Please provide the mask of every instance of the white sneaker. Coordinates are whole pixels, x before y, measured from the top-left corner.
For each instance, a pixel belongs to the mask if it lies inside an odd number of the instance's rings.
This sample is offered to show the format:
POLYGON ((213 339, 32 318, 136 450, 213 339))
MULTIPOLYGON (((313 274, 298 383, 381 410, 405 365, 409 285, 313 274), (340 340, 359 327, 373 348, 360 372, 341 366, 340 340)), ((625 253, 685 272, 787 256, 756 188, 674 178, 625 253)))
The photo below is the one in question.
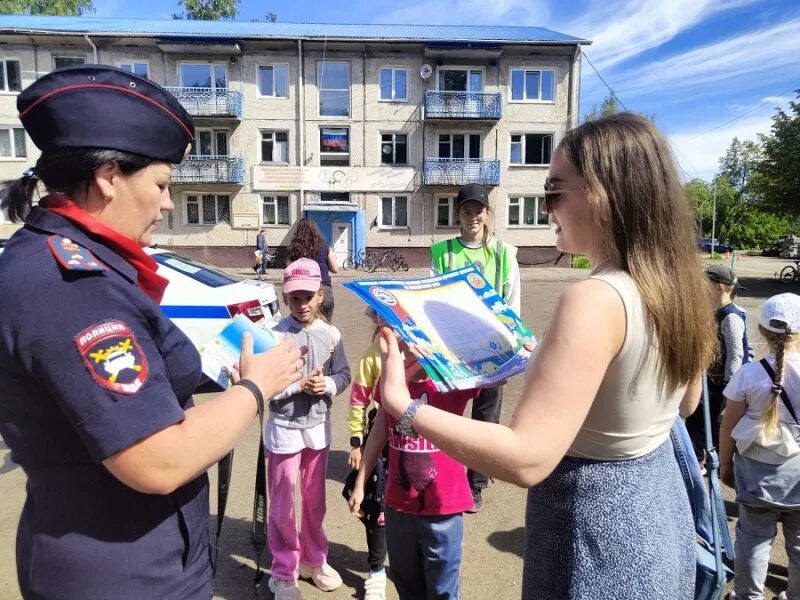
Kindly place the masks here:
POLYGON ((780 593, 778 597, 778 600, 788 600, 788 597, 786 591, 784 591, 780 593))
POLYGON ((268 586, 273 595, 274 600, 302 600, 301 592, 296 581, 290 581, 280 580, 270 577, 268 584, 268 586))
POLYGON ((365 592, 364 596, 364 600, 386 600, 386 570, 379 571, 381 572, 370 573, 364 584, 364 588, 365 592))
POLYGON ((316 587, 323 591, 332 591, 341 586, 343 582, 338 572, 334 569, 327 562, 320 566, 315 568, 300 564, 299 567, 299 576, 304 579, 311 579, 316 587))

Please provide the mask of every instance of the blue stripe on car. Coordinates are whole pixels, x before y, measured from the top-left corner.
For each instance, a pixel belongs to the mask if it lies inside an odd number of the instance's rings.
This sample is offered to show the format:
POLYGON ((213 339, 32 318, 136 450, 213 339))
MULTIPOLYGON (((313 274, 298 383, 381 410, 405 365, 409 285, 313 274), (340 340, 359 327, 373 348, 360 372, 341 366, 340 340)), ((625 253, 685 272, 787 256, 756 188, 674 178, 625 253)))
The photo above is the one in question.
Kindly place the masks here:
POLYGON ((163 311, 169 318, 196 319, 227 319, 231 317, 228 310, 225 306, 192 306, 166 305, 161 307, 163 311))

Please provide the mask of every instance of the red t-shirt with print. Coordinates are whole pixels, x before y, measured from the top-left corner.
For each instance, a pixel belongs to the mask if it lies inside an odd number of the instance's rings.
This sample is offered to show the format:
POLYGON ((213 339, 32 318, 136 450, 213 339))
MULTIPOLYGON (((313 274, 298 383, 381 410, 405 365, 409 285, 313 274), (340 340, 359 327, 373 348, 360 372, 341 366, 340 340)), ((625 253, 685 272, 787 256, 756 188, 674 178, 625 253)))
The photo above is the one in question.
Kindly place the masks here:
MULTIPOLYGON (((446 454, 422 436, 410 437, 397 432, 395 428, 397 420, 387 413, 388 471, 384 503, 395 511, 420 515, 448 515, 460 513, 472 508, 473 502, 464 466, 446 454)), ((408 387, 412 400, 425 396, 429 405, 454 414, 462 415, 468 401, 478 395, 478 390, 458 391, 444 393, 438 392, 432 381, 428 379, 420 382, 409 382, 408 387)), ((376 400, 380 402, 380 386, 376 386, 376 400)))

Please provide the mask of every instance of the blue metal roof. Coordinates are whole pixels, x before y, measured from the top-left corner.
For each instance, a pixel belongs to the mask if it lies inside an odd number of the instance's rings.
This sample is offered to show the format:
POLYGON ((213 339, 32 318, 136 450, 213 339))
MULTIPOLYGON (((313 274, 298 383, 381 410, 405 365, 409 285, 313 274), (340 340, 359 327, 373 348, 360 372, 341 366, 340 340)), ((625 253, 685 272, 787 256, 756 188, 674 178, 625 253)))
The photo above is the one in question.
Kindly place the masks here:
POLYGON ((333 24, 179 20, 171 19, 116 19, 112 18, 2 15, 0 19, 0 32, 29 31, 58 34, 128 35, 150 37, 164 36, 186 38, 246 38, 374 40, 436 42, 474 41, 516 43, 573 44, 586 44, 592 42, 541 27, 427 25, 333 24))

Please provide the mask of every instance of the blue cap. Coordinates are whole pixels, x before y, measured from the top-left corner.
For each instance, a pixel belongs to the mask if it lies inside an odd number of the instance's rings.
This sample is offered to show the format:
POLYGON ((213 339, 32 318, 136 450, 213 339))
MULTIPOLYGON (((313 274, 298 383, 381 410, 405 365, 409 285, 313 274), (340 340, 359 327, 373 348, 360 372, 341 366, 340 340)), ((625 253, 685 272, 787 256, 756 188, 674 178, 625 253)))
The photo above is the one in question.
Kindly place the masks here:
POLYGON ((56 70, 40 78, 19 94, 17 104, 20 120, 36 146, 43 151, 65 148, 88 148, 116 150, 137 154, 157 160, 173 163, 180 163, 194 137, 194 126, 190 116, 177 99, 163 88, 149 80, 123 70, 103 65, 79 65, 56 70))

